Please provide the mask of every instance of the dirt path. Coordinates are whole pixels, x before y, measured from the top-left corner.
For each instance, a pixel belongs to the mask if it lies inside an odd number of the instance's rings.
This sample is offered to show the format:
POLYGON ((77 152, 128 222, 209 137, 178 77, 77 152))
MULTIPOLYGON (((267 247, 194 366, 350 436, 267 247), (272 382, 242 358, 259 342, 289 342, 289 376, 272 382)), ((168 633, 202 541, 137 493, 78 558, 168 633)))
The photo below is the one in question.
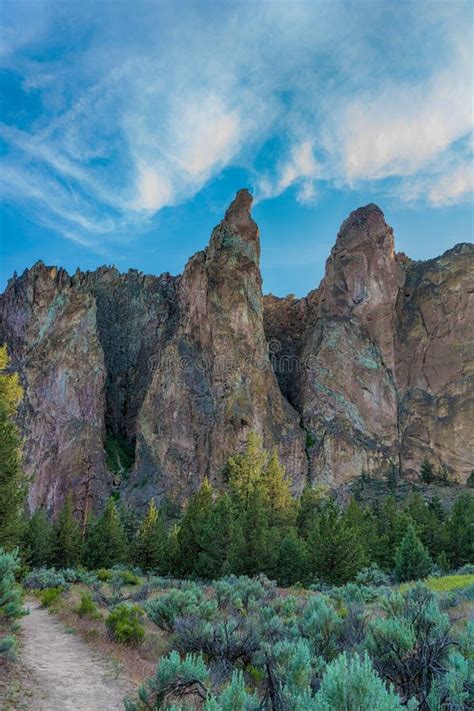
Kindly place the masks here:
POLYGON ((130 691, 124 683, 114 678, 112 667, 108 665, 106 660, 95 653, 81 640, 66 631, 62 624, 34 601, 28 601, 27 606, 30 610, 30 614, 22 619, 23 636, 22 653, 22 664, 30 671, 34 681, 31 698, 28 708, 32 711, 123 711, 123 698, 130 691))

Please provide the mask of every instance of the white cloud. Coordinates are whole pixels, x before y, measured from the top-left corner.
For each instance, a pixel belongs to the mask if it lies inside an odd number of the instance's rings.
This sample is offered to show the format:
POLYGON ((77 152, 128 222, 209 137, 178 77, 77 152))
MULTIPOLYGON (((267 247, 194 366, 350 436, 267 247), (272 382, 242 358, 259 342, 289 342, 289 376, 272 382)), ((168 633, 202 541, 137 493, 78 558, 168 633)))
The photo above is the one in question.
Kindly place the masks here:
POLYGON ((182 1, 179 16, 169 4, 140 2, 133 14, 126 3, 67 2, 6 2, 9 7, 1 64, 21 78, 26 107, 0 125, 0 136, 7 148, 1 192, 10 200, 31 201, 36 216, 62 232, 98 242, 130 239, 149 226, 155 212, 191 197, 230 164, 246 168, 255 178, 257 200, 270 199, 293 187, 300 202, 313 201, 321 190, 321 181, 341 187, 392 177, 400 182, 396 190, 401 199, 422 200, 435 206, 469 199, 469 144, 463 139, 472 128, 470 6, 459 1, 446 8, 435 2, 392 4, 360 0, 357 9, 344 2, 216 3, 209 5, 182 1), (256 160, 263 146, 277 138, 279 149, 256 160), (37 106, 29 116, 29 99, 37 106))

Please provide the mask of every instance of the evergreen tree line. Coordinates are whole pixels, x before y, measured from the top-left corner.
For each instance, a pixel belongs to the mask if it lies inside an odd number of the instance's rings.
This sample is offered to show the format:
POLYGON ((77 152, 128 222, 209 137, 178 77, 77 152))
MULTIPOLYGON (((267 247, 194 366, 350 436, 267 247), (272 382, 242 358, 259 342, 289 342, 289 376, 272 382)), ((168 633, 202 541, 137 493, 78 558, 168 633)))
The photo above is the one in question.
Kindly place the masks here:
POLYGON ((391 496, 363 508, 354 498, 344 509, 320 489, 306 488, 297 500, 292 497, 287 479, 275 453, 270 455, 263 450, 259 438, 251 434, 245 451, 229 459, 224 471, 227 485, 224 492, 216 492, 207 480, 188 501, 182 516, 177 520, 151 502, 142 520, 110 498, 100 516, 89 521, 84 536, 74 515, 72 499, 68 498, 56 521, 52 525, 43 510, 37 510, 31 518, 22 541, 24 556, 31 566, 73 567, 81 564, 93 569, 123 564, 136 565, 145 571, 182 577, 214 579, 231 573, 250 576, 262 573, 284 585, 321 581, 338 585, 353 579, 359 570, 373 564, 388 572, 394 571, 400 581, 428 576, 435 564, 442 570, 454 569, 474 560, 474 496, 462 493, 448 515, 438 499, 428 502, 416 493, 403 507, 391 496))

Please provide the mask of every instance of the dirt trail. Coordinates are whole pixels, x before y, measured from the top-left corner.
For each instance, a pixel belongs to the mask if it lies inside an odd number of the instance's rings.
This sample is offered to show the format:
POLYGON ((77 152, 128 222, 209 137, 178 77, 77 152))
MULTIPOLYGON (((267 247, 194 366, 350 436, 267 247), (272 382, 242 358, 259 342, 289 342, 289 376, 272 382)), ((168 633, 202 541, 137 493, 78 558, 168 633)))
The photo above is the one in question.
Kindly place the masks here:
POLYGON ((123 711, 123 699, 130 691, 122 681, 114 679, 112 669, 108 667, 106 660, 94 652, 80 639, 66 632, 62 624, 44 610, 34 601, 29 601, 27 605, 31 613, 24 617, 21 622, 23 630, 22 663, 31 673, 34 680, 31 700, 27 708, 32 711, 123 711))

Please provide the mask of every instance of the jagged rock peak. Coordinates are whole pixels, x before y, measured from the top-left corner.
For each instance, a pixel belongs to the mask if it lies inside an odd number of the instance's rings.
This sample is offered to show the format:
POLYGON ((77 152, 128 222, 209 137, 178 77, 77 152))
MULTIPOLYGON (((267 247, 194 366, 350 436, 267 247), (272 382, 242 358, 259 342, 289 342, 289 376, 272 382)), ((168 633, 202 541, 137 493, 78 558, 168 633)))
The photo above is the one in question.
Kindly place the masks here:
POLYGON ((360 246, 365 243, 370 242, 379 247, 388 248, 393 253, 394 247, 393 230, 385 221, 384 213, 376 204, 371 203, 350 213, 348 217, 342 224, 338 234, 334 250, 338 250, 348 247, 352 249, 360 246))
POLYGON ((228 208, 222 221, 215 229, 212 236, 211 243, 214 247, 229 249, 236 252, 244 252, 249 256, 258 264, 260 254, 259 231, 257 224, 253 219, 250 212, 253 201, 253 197, 247 189, 241 189, 237 193, 235 198, 228 208))
POLYGON ((253 197, 249 191, 245 188, 238 191, 235 198, 226 211, 224 220, 229 223, 234 224, 237 226, 246 225, 250 222, 253 222, 250 211, 253 201, 253 197))

